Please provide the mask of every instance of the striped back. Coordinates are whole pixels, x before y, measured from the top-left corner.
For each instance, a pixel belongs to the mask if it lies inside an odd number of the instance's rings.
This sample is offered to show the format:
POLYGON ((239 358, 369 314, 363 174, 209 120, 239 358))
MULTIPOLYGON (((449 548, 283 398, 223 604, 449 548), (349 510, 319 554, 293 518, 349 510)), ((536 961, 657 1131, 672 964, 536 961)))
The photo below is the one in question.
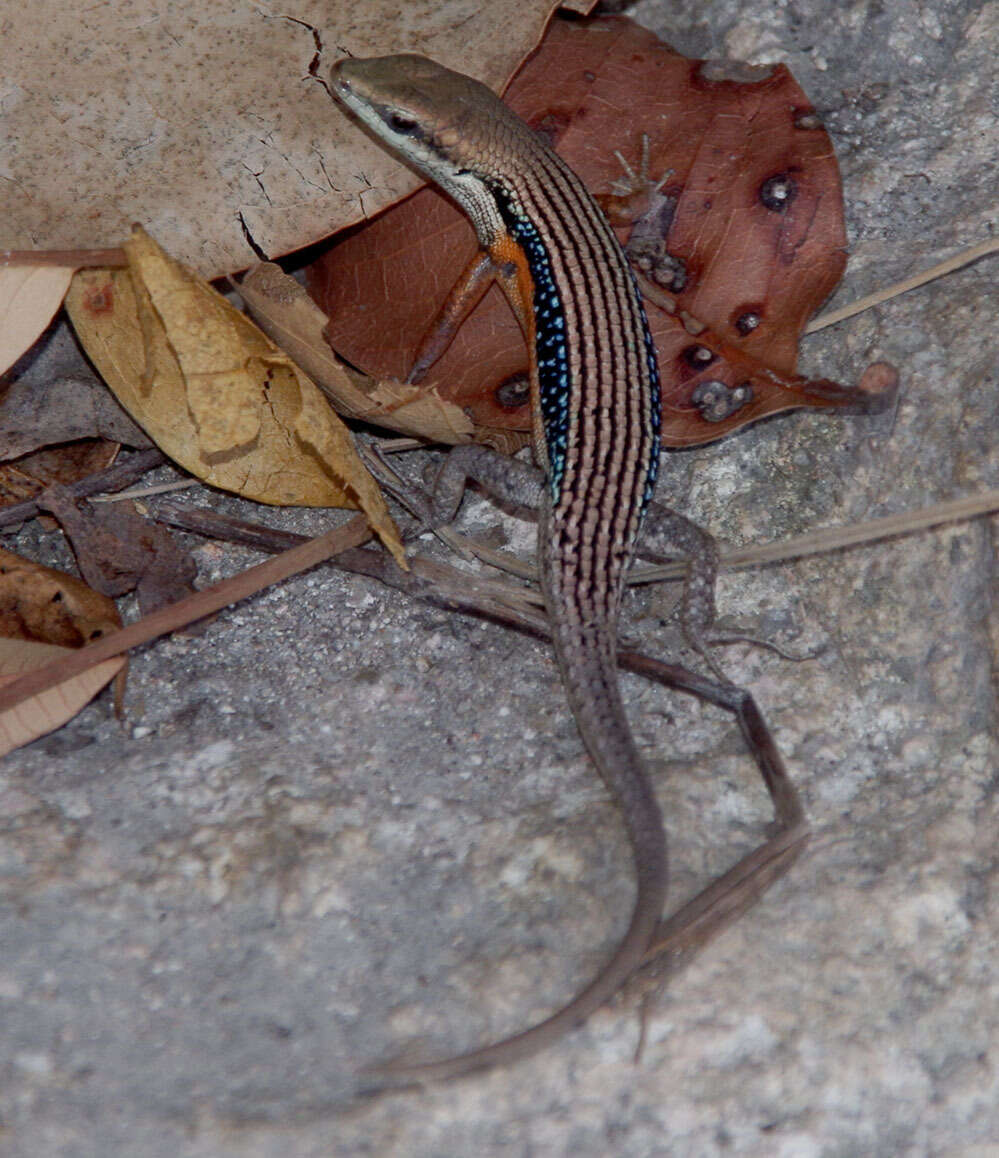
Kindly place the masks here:
POLYGON ((535 354, 552 505, 550 528, 554 558, 560 556, 559 539, 577 544, 574 581, 594 593, 605 584, 616 588, 638 532, 641 518, 655 486, 659 455, 660 402, 657 360, 641 300, 631 270, 608 223, 579 180, 552 151, 543 146, 532 150, 531 167, 517 167, 487 181, 507 230, 525 252, 534 285, 535 354))

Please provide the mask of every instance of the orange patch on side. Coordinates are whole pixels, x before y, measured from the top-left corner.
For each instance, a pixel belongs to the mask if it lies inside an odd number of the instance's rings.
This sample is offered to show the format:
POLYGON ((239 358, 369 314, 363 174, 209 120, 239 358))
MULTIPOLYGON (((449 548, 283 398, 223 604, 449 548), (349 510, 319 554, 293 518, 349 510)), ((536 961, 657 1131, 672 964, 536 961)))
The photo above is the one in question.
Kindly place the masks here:
POLYGON ((533 349, 535 331, 533 307, 534 284, 524 249, 507 233, 489 248, 489 254, 498 271, 498 279, 520 323, 528 342, 529 348, 533 349), (503 271, 511 265, 513 269, 509 275, 503 271))
POLYGON ((535 352, 534 282, 524 249, 507 233, 489 248, 489 254, 498 272, 497 279, 521 325, 527 343, 529 354, 532 423, 531 438, 536 465, 549 474, 549 462, 540 403, 540 391, 535 352))

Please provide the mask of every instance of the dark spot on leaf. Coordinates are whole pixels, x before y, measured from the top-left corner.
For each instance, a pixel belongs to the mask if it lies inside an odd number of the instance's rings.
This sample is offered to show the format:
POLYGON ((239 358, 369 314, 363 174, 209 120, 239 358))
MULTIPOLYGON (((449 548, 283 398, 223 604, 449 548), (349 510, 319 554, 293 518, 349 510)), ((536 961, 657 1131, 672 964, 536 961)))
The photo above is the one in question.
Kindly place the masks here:
POLYGON ((691 398, 693 405, 697 407, 705 421, 715 423, 723 421, 747 404, 753 397, 752 387, 747 381, 734 388, 719 380, 709 380, 699 384, 692 393, 691 398))
POLYGON ((108 280, 103 285, 90 288, 85 292, 83 304, 86 311, 95 315, 112 313, 114 306, 114 293, 112 281, 108 280))
POLYGON ((667 251, 664 238, 656 226, 649 231, 644 228, 645 222, 638 222, 625 248, 626 255, 633 266, 663 288, 672 293, 680 293, 687 287, 688 271, 685 261, 667 251))
POLYGON ((529 378, 526 374, 520 373, 511 376, 504 380, 495 390, 495 401, 503 410, 514 410, 518 409, 527 403, 530 397, 530 383, 529 378))
POLYGON ((794 180, 785 172, 771 177, 762 183, 759 192, 759 200, 766 209, 776 212, 784 212, 792 202, 797 192, 797 186, 794 180))
POLYGON ((757 329, 762 320, 761 314, 756 309, 748 309, 739 313, 735 320, 734 325, 740 335, 745 336, 757 329))
POLYGON ((550 111, 541 118, 531 122, 531 127, 550 145, 554 145, 570 124, 571 117, 563 113, 550 111))
POLYGON ((687 365, 696 370, 704 369, 716 360, 717 355, 707 347, 702 345, 692 345, 685 348, 682 352, 682 356, 687 365))
POLYGON ((674 293, 680 293, 687 288, 689 276, 687 265, 684 260, 671 254, 667 253, 653 271, 653 279, 664 288, 674 293))

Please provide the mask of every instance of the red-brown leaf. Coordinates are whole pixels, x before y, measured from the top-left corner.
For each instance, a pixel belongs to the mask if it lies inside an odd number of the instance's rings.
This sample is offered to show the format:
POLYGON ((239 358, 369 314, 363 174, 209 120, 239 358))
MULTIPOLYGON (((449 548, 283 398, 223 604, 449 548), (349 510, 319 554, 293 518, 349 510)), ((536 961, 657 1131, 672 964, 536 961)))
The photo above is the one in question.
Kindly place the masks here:
MULTIPOLYGON (((765 415, 796 406, 853 403, 868 396, 826 381, 810 382, 794 375, 798 339, 806 322, 839 281, 846 259, 839 174, 830 141, 801 90, 783 65, 762 69, 685 59, 627 19, 611 18, 583 24, 554 21, 541 47, 512 82, 505 97, 521 116, 549 138, 607 208, 666 223, 665 248, 686 265, 686 287, 671 296, 674 313, 646 301, 663 377, 664 443, 677 446, 708 441, 765 415), (650 139, 648 174, 654 181, 673 169, 657 201, 642 193, 624 203, 610 189, 624 174, 615 149, 638 171, 644 132, 650 139), (749 399, 726 416, 733 389, 749 399), (715 421, 704 417, 715 401, 715 421)), ((310 288, 331 318, 329 340, 336 352, 374 377, 404 376, 439 305, 476 248, 471 229, 460 213, 435 189, 425 189, 340 242, 310 270, 310 288)), ((529 406, 517 403, 516 383, 528 366, 521 332, 499 290, 493 286, 425 381, 469 413, 477 426, 529 430, 529 406)), ((632 231, 627 221, 617 231, 624 242, 632 231)))

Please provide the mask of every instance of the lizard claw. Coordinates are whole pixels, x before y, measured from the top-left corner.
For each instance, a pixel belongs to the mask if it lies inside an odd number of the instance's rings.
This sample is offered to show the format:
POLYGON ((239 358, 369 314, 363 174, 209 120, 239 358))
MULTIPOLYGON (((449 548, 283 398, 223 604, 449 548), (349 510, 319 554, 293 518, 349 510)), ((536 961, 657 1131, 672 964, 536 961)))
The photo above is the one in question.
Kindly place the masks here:
POLYGON ((403 477, 388 461, 377 444, 361 444, 357 447, 363 462, 382 490, 407 511, 417 522, 417 526, 406 531, 403 536, 404 540, 413 540, 434 529, 434 505, 431 495, 423 486, 403 477))

